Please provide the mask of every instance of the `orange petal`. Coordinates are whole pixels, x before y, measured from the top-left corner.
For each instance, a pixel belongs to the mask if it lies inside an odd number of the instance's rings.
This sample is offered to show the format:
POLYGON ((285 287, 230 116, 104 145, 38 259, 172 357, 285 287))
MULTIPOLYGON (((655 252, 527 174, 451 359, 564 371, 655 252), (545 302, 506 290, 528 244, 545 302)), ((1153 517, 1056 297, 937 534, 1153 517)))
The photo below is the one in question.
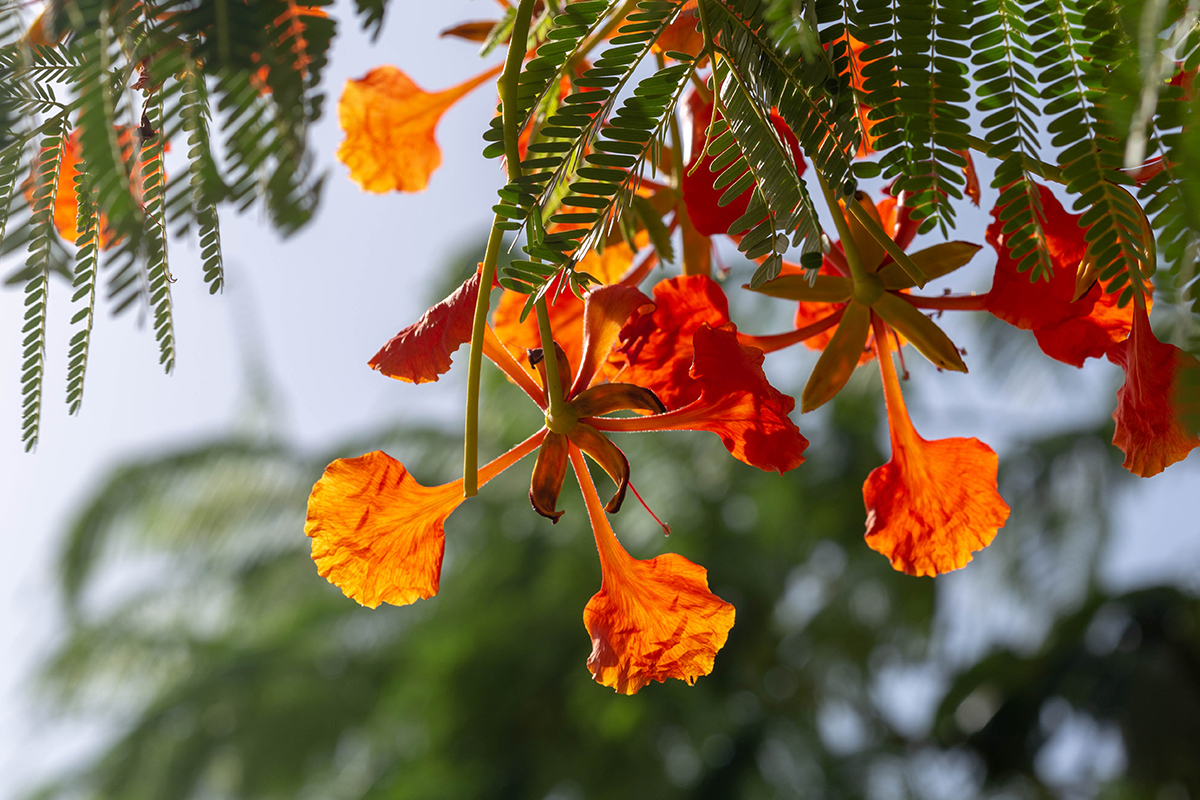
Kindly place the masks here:
MULTIPOLYGON (((437 594, 443 553, 445 521, 463 500, 461 480, 429 488, 418 483, 400 462, 378 450, 356 458, 340 459, 329 465, 310 493, 305 532, 312 540, 312 556, 321 575, 341 589, 345 595, 372 609, 384 602, 402 606, 437 594)), ((479 480, 482 485, 537 447, 545 434, 544 429, 480 470, 479 480)))
POLYGON ((407 192, 421 191, 426 187, 430 175, 441 164, 441 152, 433 135, 442 114, 469 91, 498 74, 503 66, 498 66, 449 89, 434 93, 424 92, 404 73, 392 66, 382 66, 372 70, 362 78, 348 81, 339 102, 339 122, 347 137, 337 150, 337 158, 349 167, 351 178, 365 190, 380 193, 393 190, 407 192))
POLYGON ((577 372, 571 391, 572 396, 589 387, 600 368, 608 359, 611 351, 626 322, 635 311, 651 304, 650 299, 639 290, 630 286, 614 285, 597 287, 588 293, 584 301, 582 351, 577 372))
POLYGON ((463 344, 470 341, 474 313, 481 278, 478 270, 462 284, 448 297, 425 312, 417 322, 403 329, 384 345, 369 362, 370 367, 389 377, 412 383, 434 382, 451 368, 451 355, 463 344))
POLYGON ((1132 304, 1120 309, 1116 307, 1115 297, 1106 295, 1099 283, 1074 302, 1077 270, 1086 252, 1085 230, 1077 224, 1081 216, 1068 214, 1048 188, 1038 185, 1043 214, 1043 229, 1054 272, 1048 282, 1031 283, 1029 273, 1018 272, 1018 260, 1013 258, 1002 229, 1001 208, 992 209, 993 222, 987 229, 987 241, 995 248, 998 258, 992 287, 985 299, 985 310, 1019 328, 1033 331, 1042 350, 1053 358, 1081 368, 1086 358, 1102 357, 1110 347, 1125 339, 1132 327, 1132 304))
POLYGON ((690 374, 700 387, 700 396, 688 405, 665 414, 634 418, 588 418, 588 423, 602 431, 703 430, 718 434, 730 453, 743 462, 765 470, 785 472, 804 462, 803 452, 809 443, 788 416, 796 405, 793 398, 783 394, 770 385, 762 369, 763 351, 738 344, 735 326, 730 323, 721 329, 703 325, 694 334, 694 361, 690 374))
POLYGON ((584 622, 594 648, 586 664, 597 682, 630 696, 650 682, 675 678, 693 684, 698 677, 709 674, 734 622, 735 608, 709 591, 705 569, 672 552, 647 561, 632 559, 619 543, 607 519, 580 450, 572 446, 570 455, 585 499, 600 558, 603 578, 601 590, 589 600, 584 612, 584 622))
POLYGON ((1178 411, 1173 401, 1180 368, 1187 364, 1196 365, 1196 359, 1173 345, 1157 340, 1149 324, 1147 312, 1142 308, 1135 312, 1132 332, 1128 340, 1111 348, 1107 357, 1126 371, 1126 381, 1117 394, 1117 406, 1113 416, 1116 423, 1113 444, 1125 453, 1124 467, 1136 475, 1150 477, 1161 472, 1167 467, 1186 458, 1192 449, 1200 445, 1200 437, 1189 434, 1180 423, 1178 411))
POLYGON ((654 287, 654 312, 632 319, 620 332, 620 339, 609 360, 606 373, 610 379, 635 384, 653 391, 668 408, 681 408, 700 396, 700 388, 689 375, 693 357, 692 337, 702 325, 721 326, 729 322, 728 301, 719 285, 706 275, 685 275, 662 281, 654 287))
MULTIPOLYGON (((997 491, 998 458, 991 448, 974 438, 952 438, 928 441, 918 436, 907 414, 889 349, 885 346, 878 354, 882 373, 891 432, 892 454, 891 461, 871 472, 863 486, 864 501, 867 513, 866 540, 870 547, 888 557, 894 568, 912 575, 936 575, 965 566, 972 559, 972 553, 987 546, 1008 517, 1010 509, 997 491)), ((877 321, 876 342, 886 336, 877 321)))

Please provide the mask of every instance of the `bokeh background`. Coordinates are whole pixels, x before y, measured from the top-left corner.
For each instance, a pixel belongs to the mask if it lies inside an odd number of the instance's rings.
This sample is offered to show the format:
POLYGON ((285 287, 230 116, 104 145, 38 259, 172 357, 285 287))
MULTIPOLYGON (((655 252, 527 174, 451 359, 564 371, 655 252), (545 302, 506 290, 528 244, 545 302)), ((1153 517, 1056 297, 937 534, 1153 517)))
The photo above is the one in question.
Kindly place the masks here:
MULTIPOLYGON (((965 797, 1200 797, 1200 541, 1198 456, 1147 482, 1126 475, 1109 440, 1118 369, 1104 361, 1077 370, 1042 357, 1029 336, 990 319, 948 319, 953 338, 968 349, 971 376, 943 375, 913 357, 906 392, 923 436, 979 436, 1001 453, 1001 491, 1014 510, 1009 526, 967 569, 932 581, 898 575, 862 542, 861 480, 888 456, 876 371, 864 368, 833 407, 798 421, 811 444, 808 463, 785 478, 761 474, 730 459, 716 440, 696 433, 626 438, 637 486, 675 532, 667 541, 643 510, 629 503, 614 526, 639 558, 672 549, 708 567, 714 591, 737 606, 739 619, 713 674, 695 685, 654 685, 628 699, 590 682, 581 608, 599 585, 598 565, 579 499, 566 490, 568 514, 554 527, 527 509, 524 465, 451 516, 441 596, 405 609, 362 610, 315 574, 302 533, 304 496, 329 459, 383 447, 429 484, 457 470, 462 376, 415 388, 367 370, 368 356, 470 270, 480 250, 500 169, 477 154, 495 98, 483 87, 444 116, 438 134, 446 160, 421 196, 365 196, 332 158, 340 137, 332 106, 343 80, 394 62, 430 91, 483 70, 471 45, 435 34, 462 20, 494 17, 495 6, 482 0, 423 4, 417 25, 393 15, 373 44, 344 11, 329 71, 329 110, 312 137, 331 173, 316 223, 283 242, 252 216, 224 218, 227 292, 209 298, 187 242, 171 250, 180 357, 173 377, 160 375, 152 338, 136 315, 100 319, 82 413, 73 419, 50 393, 38 453, 22 454, 18 432, 19 293, 0 291, 0 462, 5 575, 0 600, 0 797, 222 798, 965 797)), ((490 375, 486 450, 496 454, 538 424, 531 408, 490 375)), ((755 334, 785 329, 787 305, 742 297, 736 289, 751 270, 726 251, 736 319, 755 334)), ((48 386, 65 385, 67 303, 51 303, 48 386)), ((798 392, 814 357, 796 347, 767 361, 775 385, 798 392)), ((988 248, 948 285, 985 291, 994 257, 988 248)), ((958 237, 982 243, 987 212, 964 213, 958 237)), ((1170 304, 1161 302, 1154 323, 1170 336, 1170 304)))

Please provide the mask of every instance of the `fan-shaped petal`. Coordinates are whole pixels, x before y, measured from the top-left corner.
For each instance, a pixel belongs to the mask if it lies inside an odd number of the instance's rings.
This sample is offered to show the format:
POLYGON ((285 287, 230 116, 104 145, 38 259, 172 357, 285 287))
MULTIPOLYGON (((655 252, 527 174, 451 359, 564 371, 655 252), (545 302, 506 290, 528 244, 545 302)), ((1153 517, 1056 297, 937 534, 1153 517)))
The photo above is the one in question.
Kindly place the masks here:
POLYGON ((634 560, 620 545, 609 523, 579 449, 572 447, 570 455, 582 488, 600 556, 603 580, 601 590, 589 600, 584 612, 584 622, 594 647, 586 664, 597 682, 630 696, 650 682, 675 678, 691 684, 699 677, 711 673, 717 653, 725 643, 735 618, 735 608, 709 591, 705 569, 672 552, 649 560, 634 560))

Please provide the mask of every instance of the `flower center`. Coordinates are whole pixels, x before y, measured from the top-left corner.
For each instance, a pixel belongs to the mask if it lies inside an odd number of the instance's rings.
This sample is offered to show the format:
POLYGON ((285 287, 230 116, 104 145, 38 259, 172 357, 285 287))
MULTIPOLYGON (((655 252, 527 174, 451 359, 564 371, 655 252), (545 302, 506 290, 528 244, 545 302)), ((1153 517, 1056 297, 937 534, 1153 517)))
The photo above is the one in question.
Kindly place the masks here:
POLYGON ((545 412, 545 422, 547 429, 554 433, 567 435, 574 429, 579 417, 571 403, 563 402, 558 409, 551 407, 545 412))
POLYGON ((855 300, 864 305, 870 306, 882 295, 885 290, 882 279, 876 274, 868 273, 855 279, 852 290, 852 295, 855 300))

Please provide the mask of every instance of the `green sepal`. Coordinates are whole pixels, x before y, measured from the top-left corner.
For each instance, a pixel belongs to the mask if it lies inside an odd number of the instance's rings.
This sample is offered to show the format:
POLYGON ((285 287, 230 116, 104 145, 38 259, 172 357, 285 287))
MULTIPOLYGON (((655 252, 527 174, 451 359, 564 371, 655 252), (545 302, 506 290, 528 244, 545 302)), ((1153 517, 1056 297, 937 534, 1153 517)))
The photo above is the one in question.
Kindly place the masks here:
MULTIPOLYGON (((791 274, 778 277, 752 290, 774 297, 804 302, 816 302, 841 303, 850 300, 852 291, 852 280, 846 277, 823 275, 817 275, 812 282, 807 275, 791 274)), ((753 288, 747 285, 743 288, 753 288)))
POLYGON ((899 295, 886 292, 876 300, 872 307, 885 321, 907 339, 918 351, 939 368, 966 373, 967 368, 953 342, 932 320, 899 295))
POLYGON ((866 345, 870 329, 871 311, 869 307, 855 301, 850 301, 831 339, 824 349, 805 386, 801 398, 801 409, 803 414, 815 410, 830 400, 844 387, 856 368, 866 345))
MULTIPOLYGON (((947 275, 968 263, 983 246, 963 241, 951 241, 937 244, 914 253, 909 254, 910 258, 924 273, 931 280, 947 275)), ((886 289, 891 290, 911 288, 916 284, 896 262, 890 262, 878 272, 886 289)))

